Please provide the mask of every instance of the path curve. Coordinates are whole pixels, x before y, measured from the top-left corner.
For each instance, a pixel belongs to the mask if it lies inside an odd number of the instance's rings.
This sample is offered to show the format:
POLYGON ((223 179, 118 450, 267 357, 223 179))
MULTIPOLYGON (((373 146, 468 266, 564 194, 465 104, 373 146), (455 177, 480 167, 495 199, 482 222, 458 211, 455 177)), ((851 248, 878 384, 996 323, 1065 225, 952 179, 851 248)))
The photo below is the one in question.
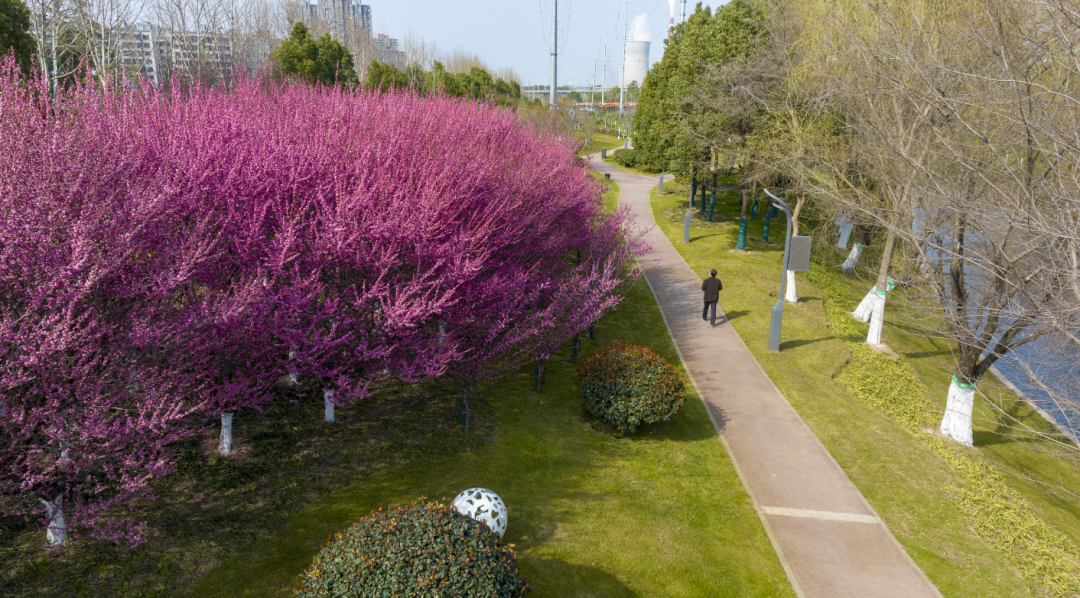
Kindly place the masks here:
POLYGON ((621 185, 620 204, 629 205, 641 227, 650 229, 643 238, 653 246, 640 262, 645 265, 645 276, 660 306, 676 348, 723 441, 748 492, 797 595, 806 598, 941 598, 941 594, 918 568, 866 500, 773 383, 718 308, 716 328, 701 320, 701 277, 694 273, 654 221, 649 194, 659 179, 630 174, 602 162, 597 154, 589 157, 591 165, 621 185))

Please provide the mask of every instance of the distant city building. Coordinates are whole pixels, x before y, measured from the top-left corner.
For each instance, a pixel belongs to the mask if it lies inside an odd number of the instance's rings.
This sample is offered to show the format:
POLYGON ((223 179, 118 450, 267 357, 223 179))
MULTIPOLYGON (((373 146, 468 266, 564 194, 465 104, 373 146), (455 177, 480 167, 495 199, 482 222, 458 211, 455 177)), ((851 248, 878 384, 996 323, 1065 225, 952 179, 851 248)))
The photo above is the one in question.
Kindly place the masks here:
POLYGON ((307 10, 304 16, 304 20, 309 27, 314 23, 322 23, 329 29, 333 36, 347 46, 351 45, 359 41, 370 39, 372 35, 372 18, 371 7, 356 0, 307 0, 307 10))
POLYGON ((229 36, 222 34, 171 31, 149 23, 139 23, 118 32, 118 63, 128 71, 129 75, 140 74, 155 84, 170 76, 172 72, 201 72, 218 76, 227 75, 232 69, 234 57, 229 36))
POLYGON ((398 39, 390 37, 384 34, 378 34, 375 40, 376 59, 382 62, 392 64, 400 68, 405 68, 405 56, 404 52, 400 51, 398 45, 398 39))

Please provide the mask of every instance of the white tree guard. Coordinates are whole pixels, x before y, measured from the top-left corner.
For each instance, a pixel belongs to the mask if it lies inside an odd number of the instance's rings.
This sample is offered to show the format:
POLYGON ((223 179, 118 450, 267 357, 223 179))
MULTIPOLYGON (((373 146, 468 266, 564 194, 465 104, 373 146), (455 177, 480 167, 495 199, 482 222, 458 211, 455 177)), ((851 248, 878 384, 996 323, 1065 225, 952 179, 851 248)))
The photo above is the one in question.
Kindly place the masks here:
POLYGON ((504 535, 508 521, 507 510, 502 500, 492 491, 482 488, 471 488, 459 494, 454 500, 452 504, 455 509, 463 515, 484 523, 501 537, 504 535))
POLYGON ((331 423, 335 421, 335 418, 333 398, 335 391, 331 389, 323 389, 325 416, 325 421, 331 423))
POLYGON ((46 532, 46 539, 48 544, 54 546, 62 544, 66 541, 67 534, 67 530, 62 511, 62 495, 58 495, 54 500, 50 501, 39 498, 40 502, 45 506, 49 520, 46 532))
POLYGON ((796 290, 795 277, 795 273, 789 270, 786 274, 787 278, 785 297, 785 300, 790 303, 798 303, 798 296, 796 290))
POLYGON ((864 297, 854 312, 852 312, 853 317, 862 322, 869 323, 872 315, 875 295, 875 288, 872 287, 864 297))
POLYGON ((839 239, 836 245, 837 248, 842 249, 846 249, 850 236, 853 231, 853 225, 845 222, 846 223, 840 223, 838 229, 839 235, 839 239))
POLYGON ((866 342, 871 345, 880 346, 883 327, 884 313, 886 302, 886 291, 873 291, 874 297, 872 303, 872 313, 870 321, 870 326, 866 342))
POLYGON ((850 271, 854 270, 858 263, 861 254, 864 248, 863 245, 856 241, 851 250, 846 260, 841 264, 841 269, 845 271, 850 271))
POLYGON ((223 456, 227 456, 231 453, 233 445, 232 436, 232 429, 233 413, 226 413, 221 415, 221 432, 219 442, 218 452, 223 456))
POLYGON ((940 433, 945 436, 967 446, 973 446, 972 416, 975 393, 975 388, 960 386, 954 376, 949 388, 946 409, 940 428, 940 433))

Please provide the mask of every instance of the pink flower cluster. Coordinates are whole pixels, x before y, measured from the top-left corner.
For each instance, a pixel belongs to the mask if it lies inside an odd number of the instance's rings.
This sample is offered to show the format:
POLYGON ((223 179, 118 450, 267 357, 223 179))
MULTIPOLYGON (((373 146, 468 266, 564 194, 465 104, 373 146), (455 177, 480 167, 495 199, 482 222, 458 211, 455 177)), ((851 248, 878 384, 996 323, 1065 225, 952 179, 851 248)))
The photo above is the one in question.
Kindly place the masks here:
POLYGON ((201 89, 178 92, 78 87, 51 99, 41 80, 22 81, 10 61, 0 74, 0 512, 43 514, 42 499, 62 510, 68 528, 137 541, 138 527, 113 515, 118 505, 146 494, 151 480, 172 471, 171 445, 223 413, 266 404, 272 382, 289 373, 333 390, 336 403, 362 398, 373 373, 387 371, 407 381, 452 374, 468 385, 548 355, 615 305, 638 245, 624 213, 605 214, 595 184, 569 144, 520 124, 512 112, 455 99, 383 94, 253 80, 241 81, 230 91, 201 89))

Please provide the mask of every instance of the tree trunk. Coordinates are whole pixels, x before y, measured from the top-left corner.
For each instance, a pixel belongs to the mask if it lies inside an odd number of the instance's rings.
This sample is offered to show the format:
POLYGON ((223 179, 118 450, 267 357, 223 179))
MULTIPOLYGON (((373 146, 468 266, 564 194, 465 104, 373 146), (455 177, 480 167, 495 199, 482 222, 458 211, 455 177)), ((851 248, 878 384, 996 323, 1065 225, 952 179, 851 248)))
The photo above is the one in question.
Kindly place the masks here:
POLYGON ((857 241, 856 240, 846 260, 842 263, 841 268, 843 271, 848 272, 853 271, 857 265, 862 252, 866 247, 857 241))
POLYGON ((856 308, 852 313, 853 317, 862 322, 869 323, 873 309, 873 304, 875 296, 875 291, 873 287, 864 297, 856 308))
POLYGON ((747 232, 747 212, 750 199, 747 196, 747 192, 745 189, 741 191, 741 208, 739 224, 739 230, 736 250, 746 250, 747 232))
POLYGON ((839 238, 836 247, 840 249, 846 249, 851 234, 854 228, 854 225, 848 222, 842 212, 834 221, 834 224, 838 226, 838 230, 839 238))
POLYGON ((323 392, 324 399, 325 421, 332 424, 335 420, 335 415, 334 411, 335 405, 333 402, 333 398, 335 391, 332 389, 324 389, 323 392))
POLYGON ((233 445, 232 436, 232 429, 233 413, 226 413, 221 415, 221 430, 218 451, 220 455, 227 456, 231 453, 233 445))
POLYGON ((61 545, 66 541, 67 535, 67 530, 62 511, 62 495, 58 495, 52 502, 44 499, 39 498, 40 502, 44 505, 47 511, 48 523, 46 534, 46 539, 48 544, 54 546, 61 545))
POLYGON ((789 270, 786 272, 787 280, 785 296, 785 300, 790 303, 798 303, 798 297, 795 284, 795 273, 789 270))
POLYGON ((973 446, 972 417, 975 392, 975 385, 959 382, 958 376, 954 375, 949 388, 946 409, 940 428, 941 434, 966 446, 973 446))
POLYGON ((896 236, 894 228, 890 228, 887 237, 879 269, 877 283, 874 291, 873 310, 870 321, 870 327, 866 343, 875 346, 880 346, 886 300, 886 295, 889 290, 888 285, 889 281, 888 274, 891 263, 892 254, 895 246, 896 236))

